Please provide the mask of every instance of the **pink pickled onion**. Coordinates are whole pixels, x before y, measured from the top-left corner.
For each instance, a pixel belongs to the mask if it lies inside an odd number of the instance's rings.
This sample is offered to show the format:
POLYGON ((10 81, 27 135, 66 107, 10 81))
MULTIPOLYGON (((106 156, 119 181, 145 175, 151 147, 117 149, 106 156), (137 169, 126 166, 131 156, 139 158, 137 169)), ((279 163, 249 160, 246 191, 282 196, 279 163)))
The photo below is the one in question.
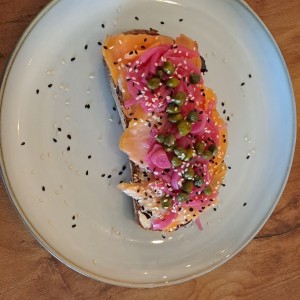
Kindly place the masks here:
POLYGON ((178 214, 171 211, 170 212, 168 215, 167 214, 163 220, 159 220, 159 219, 154 221, 153 224, 153 229, 156 230, 162 230, 172 223, 176 218, 177 218, 178 214))
POLYGON ((200 218, 197 218, 195 222, 199 230, 203 230, 203 227, 201 223, 200 218))
POLYGON ((205 129, 207 122, 207 117, 205 113, 203 112, 200 117, 200 121, 195 123, 195 124, 192 125, 191 133, 194 134, 198 134, 203 133, 201 132, 205 129))
POLYGON ((146 158, 146 162, 150 162, 159 168, 164 169, 172 168, 171 167, 171 163, 165 151, 160 144, 155 144, 152 149, 148 154, 146 158))

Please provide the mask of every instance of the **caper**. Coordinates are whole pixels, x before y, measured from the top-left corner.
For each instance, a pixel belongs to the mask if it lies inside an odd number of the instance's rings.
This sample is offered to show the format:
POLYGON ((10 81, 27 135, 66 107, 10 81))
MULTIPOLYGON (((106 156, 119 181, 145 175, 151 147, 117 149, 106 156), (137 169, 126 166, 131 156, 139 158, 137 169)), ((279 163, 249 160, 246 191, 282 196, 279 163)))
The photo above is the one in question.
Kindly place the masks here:
POLYGON ((176 104, 172 103, 171 103, 167 106, 166 111, 168 114, 175 114, 180 113, 181 110, 176 104))
POLYGON ((177 156, 174 156, 171 160, 172 166, 176 168, 177 167, 181 166, 182 162, 177 156))
POLYGON ((176 144, 174 144, 170 146, 164 145, 164 147, 165 151, 169 153, 174 151, 175 145, 176 144))
POLYGON ((180 85, 180 82, 177 78, 173 77, 172 77, 168 79, 166 83, 167 86, 171 88, 175 88, 178 87, 179 83, 180 85))
POLYGON ((182 190, 187 193, 191 193, 193 189, 194 186, 192 181, 185 181, 182 186, 182 190))
POLYGON ((203 155, 202 154, 204 151, 206 146, 204 142, 197 142, 195 146, 196 153, 199 155, 203 155))
POLYGON ((171 207, 172 203, 172 197, 165 197, 161 200, 161 204, 164 209, 167 209, 171 207))
POLYGON ((195 110, 193 110, 189 112, 187 117, 190 122, 194 123, 198 121, 199 119, 199 115, 197 111, 195 110))
POLYGON ((213 157, 213 153, 208 150, 204 150, 202 154, 201 155, 204 159, 209 160, 213 157))
POLYGON ((165 136, 161 134, 159 134, 156 136, 156 140, 160 143, 164 143, 165 140, 165 136))
POLYGON ((148 88, 152 90, 154 90, 158 88, 161 81, 160 78, 154 77, 150 79, 147 83, 148 88))
POLYGON ((179 157, 182 161, 183 160, 186 158, 187 154, 187 150, 183 148, 178 147, 180 148, 176 148, 175 147, 174 152, 178 158, 179 157))
POLYGON ((213 191, 211 187, 210 186, 206 186, 203 191, 204 194, 208 196, 210 196, 211 195, 213 191))
POLYGON ((177 113, 179 114, 174 114, 169 116, 168 119, 171 123, 179 123, 182 119, 183 121, 183 117, 181 113, 177 113))
POLYGON ((181 120, 178 124, 178 129, 180 136, 185 136, 190 133, 191 129, 191 124, 186 120, 181 120))
POLYGON ((187 97, 187 94, 184 92, 178 92, 180 93, 176 93, 176 94, 171 96, 172 100, 176 105, 181 106, 183 105, 187 97))
POLYGON ((193 149, 187 149, 186 152, 186 156, 184 160, 184 161, 188 161, 192 158, 194 153, 193 149))
POLYGON ((169 135, 166 135, 164 141, 164 145, 169 146, 175 145, 174 144, 176 140, 175 136, 171 134, 167 134, 169 135))
POLYGON ((198 188, 199 188, 203 185, 204 181, 203 177, 201 176, 195 176, 194 183, 194 185, 198 188))
POLYGON ((217 154, 218 150, 217 146, 215 144, 211 144, 208 148, 208 149, 212 154, 213 156, 217 154))
POLYGON ((185 173, 184 174, 184 178, 187 180, 193 180, 193 179, 195 175, 195 173, 192 167, 189 167, 185 173))
POLYGON ((189 195, 186 193, 181 193, 179 194, 178 195, 176 199, 178 200, 176 201, 183 202, 189 201, 189 195))
POLYGON ((167 62, 164 62, 162 68, 165 73, 169 75, 173 75, 173 74, 175 71, 175 67, 173 63, 169 61, 165 61, 167 62))
POLYGON ((189 77, 191 85, 192 84, 196 84, 200 82, 200 74, 195 73, 191 73, 189 77))
POLYGON ((164 77, 164 73, 162 69, 158 69, 155 74, 155 76, 161 79, 164 77))

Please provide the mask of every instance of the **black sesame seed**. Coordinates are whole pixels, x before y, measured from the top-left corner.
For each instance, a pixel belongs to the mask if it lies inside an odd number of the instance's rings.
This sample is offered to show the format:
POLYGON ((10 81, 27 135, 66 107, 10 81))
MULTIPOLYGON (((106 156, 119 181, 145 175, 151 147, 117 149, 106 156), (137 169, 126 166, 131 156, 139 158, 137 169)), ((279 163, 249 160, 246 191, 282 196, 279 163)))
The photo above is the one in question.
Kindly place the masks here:
POLYGON ((122 179, 119 183, 120 184, 124 182, 122 179))
POLYGON ((230 121, 230 117, 228 115, 227 117, 227 121, 230 121))
POLYGON ((191 206, 191 208, 189 208, 189 211, 192 212, 194 210, 191 206))
POLYGON ((54 84, 48 84, 48 88, 51 88, 53 85, 54 84))
POLYGON ((249 155, 245 158, 248 159, 250 158, 250 155, 249 155))
POLYGON ((89 173, 88 169, 85 174, 86 174, 87 177, 89 173))
POLYGON ((182 22, 183 21, 182 17, 180 20, 179 18, 179 22, 182 22))
POLYGON ((253 75, 249 74, 249 78, 252 78, 252 76, 253 75))
POLYGON ((165 239, 165 237, 166 236, 162 235, 162 238, 165 239))
POLYGON ((145 49, 147 48, 143 45, 142 44, 141 49, 145 49))
POLYGON ((21 146, 24 146, 25 144, 25 142, 23 142, 22 141, 21 146))
POLYGON ((105 24, 100 25, 103 27, 101 28, 105 28, 105 24))
POLYGON ((223 110, 223 114, 226 114, 226 110, 223 110))
POLYGON ((120 176, 124 173, 121 171, 117 174, 120 176))
POLYGON ((227 185, 223 183, 221 185, 224 187, 227 185))
POLYGON ((60 133, 62 130, 59 126, 57 129, 60 133))
POLYGON ((57 143, 57 139, 53 138, 53 140, 56 144, 57 143))
POLYGON ((76 226, 76 224, 74 224, 73 223, 72 228, 75 228, 76 226))
POLYGON ((108 48, 107 46, 103 46, 103 47, 106 51, 108 48))
POLYGON ((140 189, 138 189, 137 192, 138 194, 140 191, 140 189))
POLYGON ((99 40, 98 45, 101 46, 102 46, 102 44, 99 40))
POLYGON ((42 186, 42 191, 45 191, 45 186, 42 186))
POLYGON ((107 178, 111 178, 112 176, 113 175, 108 175, 107 178))
POLYGON ((102 174, 101 177, 105 177, 105 174, 102 174))
POLYGON ((86 109, 90 109, 90 104, 86 104, 85 107, 86 109))
POLYGON ((136 50, 134 51, 136 55, 138 55, 138 51, 136 50))
POLYGON ((119 63, 115 61, 113 64, 116 65, 119 63))
POLYGON ((138 20, 140 19, 136 16, 135 15, 135 20, 139 21, 138 20))
POLYGON ((161 21, 160 24, 163 25, 165 24, 164 21, 161 21))
POLYGON ((244 203, 243 206, 246 206, 247 204, 248 203, 244 203))
POLYGON ((125 171, 127 167, 125 164, 122 168, 123 171, 125 171))
POLYGON ((147 40, 147 38, 145 38, 144 41, 145 43, 147 40))
POLYGON ((217 211, 217 209, 215 208, 212 209, 215 211, 217 211))
POLYGON ((69 135, 68 133, 67 138, 71 140, 71 138, 72 138, 70 134, 69 135))
POLYGON ((114 105, 113 110, 116 111, 116 107, 114 105))
POLYGON ((230 165, 229 167, 228 165, 228 169, 231 169, 230 165))
POLYGON ((36 91, 36 94, 40 94, 38 93, 40 92, 38 88, 36 91))
POLYGON ((245 84, 245 82, 243 82, 242 81, 241 86, 244 86, 245 84))
POLYGON ((67 148, 67 151, 70 151, 71 149, 69 145, 67 148))
POLYGON ((133 53, 135 52, 131 51, 130 50, 129 55, 133 55, 133 53))
POLYGON ((225 103, 223 102, 220 104, 223 106, 225 106, 225 103))
POLYGON ((90 155, 89 154, 88 159, 91 159, 93 157, 90 155))
POLYGON ((84 48, 86 51, 88 49, 88 45, 86 44, 84 48))
POLYGON ((72 62, 75 61, 76 58, 74 57, 72 58, 71 59, 72 62))
POLYGON ((73 215, 72 218, 72 220, 75 220, 75 215, 73 215))

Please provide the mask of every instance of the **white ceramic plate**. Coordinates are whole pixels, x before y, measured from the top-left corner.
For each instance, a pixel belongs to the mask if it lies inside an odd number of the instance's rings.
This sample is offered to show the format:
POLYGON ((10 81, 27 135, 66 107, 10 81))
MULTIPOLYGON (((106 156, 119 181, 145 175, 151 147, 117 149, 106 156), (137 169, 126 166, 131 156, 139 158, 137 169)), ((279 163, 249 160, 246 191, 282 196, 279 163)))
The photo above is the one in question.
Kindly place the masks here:
POLYGON ((3 177, 9 194, 21 217, 41 244, 60 260, 72 268, 90 277, 110 283, 135 287, 146 287, 177 283, 196 277, 217 267, 233 256, 249 242, 267 220, 279 199, 289 174, 295 143, 295 110, 293 93, 287 69, 278 48, 266 28, 243 1, 197 0, 150 0, 146 1, 130 0, 62 0, 52 2, 37 18, 23 36, 11 58, 1 89, 1 161, 3 177), (202 215, 203 231, 192 225, 163 239, 161 233, 147 232, 138 227, 134 221, 131 201, 114 187, 121 180, 129 180, 129 170, 121 171, 128 158, 118 150, 118 140, 122 131, 110 92, 98 45, 107 35, 135 28, 157 28, 163 34, 174 36, 184 32, 198 41, 209 70, 206 79, 207 85, 213 87, 219 96, 219 107, 229 119, 229 155, 227 161, 230 168, 226 180, 226 187, 221 190, 221 205, 202 215))

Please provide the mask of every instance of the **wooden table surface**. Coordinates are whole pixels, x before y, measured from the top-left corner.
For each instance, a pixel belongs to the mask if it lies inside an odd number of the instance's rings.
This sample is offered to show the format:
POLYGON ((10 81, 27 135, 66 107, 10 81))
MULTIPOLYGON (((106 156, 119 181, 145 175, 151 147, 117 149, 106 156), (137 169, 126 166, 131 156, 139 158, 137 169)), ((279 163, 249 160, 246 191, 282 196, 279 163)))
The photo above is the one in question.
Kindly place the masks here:
MULTIPOLYGON (((288 183, 281 199, 275 211, 267 223, 251 243, 235 257, 218 269, 200 278, 175 286, 148 290, 123 288, 112 286, 89 279, 73 271, 58 261, 39 245, 28 231, 18 216, 7 195, 1 182, 0 187, 0 299, 138 299, 274 299, 300 299, 300 147, 298 138, 293 166, 288 183)), ((297 104, 300 105, 300 0, 247 0, 246 2, 250 5, 266 24, 275 38, 282 52, 288 66, 292 80, 297 104)), ((0 0, 0 74, 4 72, 5 65, 18 40, 25 29, 38 13, 49 1, 45 0, 0 0)), ((299 110, 297 115, 299 121, 299 110)))

